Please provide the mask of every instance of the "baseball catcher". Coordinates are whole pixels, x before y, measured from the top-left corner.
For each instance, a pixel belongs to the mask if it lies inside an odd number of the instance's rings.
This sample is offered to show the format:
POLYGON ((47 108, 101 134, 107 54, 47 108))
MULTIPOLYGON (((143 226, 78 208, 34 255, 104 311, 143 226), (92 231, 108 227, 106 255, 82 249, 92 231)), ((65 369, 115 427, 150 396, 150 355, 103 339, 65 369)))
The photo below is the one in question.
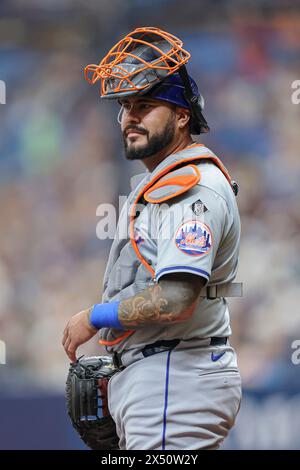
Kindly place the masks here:
POLYGON ((209 127, 203 113, 204 101, 195 81, 188 73, 186 65, 191 56, 179 38, 157 28, 147 27, 134 30, 119 41, 97 65, 87 65, 84 75, 90 84, 99 83, 102 99, 116 99, 120 105, 119 121, 127 160, 141 160, 147 170, 131 180, 132 191, 120 215, 117 232, 110 252, 104 278, 102 302, 79 312, 70 319, 63 333, 63 347, 72 362, 68 390, 73 389, 69 409, 75 427, 91 448, 114 448, 113 421, 116 426, 119 448, 129 450, 174 450, 217 449, 233 426, 239 409, 241 397, 241 382, 235 352, 229 341, 231 333, 229 308, 226 297, 241 297, 241 284, 234 282, 237 271, 240 237, 240 221, 236 198, 238 187, 221 160, 202 143, 195 141, 193 136, 208 133, 209 127), (105 416, 106 405, 99 406, 99 380, 108 379, 103 368, 75 360, 77 348, 99 332, 101 342, 116 367, 109 379, 108 401, 111 418, 105 416), (105 417, 109 428, 108 436, 100 424, 105 417))

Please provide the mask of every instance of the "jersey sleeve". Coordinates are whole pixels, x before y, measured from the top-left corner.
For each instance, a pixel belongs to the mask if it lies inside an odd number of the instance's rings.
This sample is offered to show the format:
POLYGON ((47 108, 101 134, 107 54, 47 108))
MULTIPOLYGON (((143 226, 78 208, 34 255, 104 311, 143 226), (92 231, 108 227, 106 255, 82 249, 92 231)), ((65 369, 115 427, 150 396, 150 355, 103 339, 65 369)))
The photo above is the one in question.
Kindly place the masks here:
POLYGON ((161 204, 157 212, 157 262, 155 276, 157 281, 168 273, 185 272, 201 276, 205 279, 207 284, 210 278, 217 251, 228 225, 228 207, 225 199, 214 190, 203 186, 197 186, 191 195, 184 197, 172 204, 161 204))

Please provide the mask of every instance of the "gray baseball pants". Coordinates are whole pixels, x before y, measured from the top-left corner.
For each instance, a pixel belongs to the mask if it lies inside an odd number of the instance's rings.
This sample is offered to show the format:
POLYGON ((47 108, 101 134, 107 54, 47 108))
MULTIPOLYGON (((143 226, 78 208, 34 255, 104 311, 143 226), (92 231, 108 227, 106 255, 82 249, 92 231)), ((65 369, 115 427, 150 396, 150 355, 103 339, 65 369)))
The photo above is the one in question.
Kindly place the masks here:
POLYGON ((212 346, 199 341, 181 341, 174 349, 164 351, 145 357, 138 351, 128 351, 121 357, 126 368, 113 376, 109 382, 108 393, 108 400, 110 412, 115 422, 121 450, 184 450, 217 449, 233 426, 240 406, 241 396, 241 381, 235 352, 230 345, 212 346))

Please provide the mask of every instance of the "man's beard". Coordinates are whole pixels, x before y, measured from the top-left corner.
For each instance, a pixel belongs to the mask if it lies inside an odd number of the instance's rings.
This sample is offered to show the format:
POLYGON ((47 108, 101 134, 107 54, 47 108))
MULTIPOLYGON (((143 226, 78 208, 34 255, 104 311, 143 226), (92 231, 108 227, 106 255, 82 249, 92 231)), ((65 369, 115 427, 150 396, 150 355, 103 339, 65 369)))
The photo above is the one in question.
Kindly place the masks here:
MULTIPOLYGON (((138 160, 145 159, 154 155, 162 150, 169 145, 172 141, 174 137, 175 133, 175 113, 170 116, 170 117, 164 128, 160 132, 155 134, 149 138, 148 133, 146 134, 148 142, 143 146, 135 148, 133 145, 129 147, 126 140, 125 136, 123 137, 124 141, 125 153, 127 160, 138 160)), ((138 131, 138 126, 131 126, 132 129, 136 128, 138 131)))

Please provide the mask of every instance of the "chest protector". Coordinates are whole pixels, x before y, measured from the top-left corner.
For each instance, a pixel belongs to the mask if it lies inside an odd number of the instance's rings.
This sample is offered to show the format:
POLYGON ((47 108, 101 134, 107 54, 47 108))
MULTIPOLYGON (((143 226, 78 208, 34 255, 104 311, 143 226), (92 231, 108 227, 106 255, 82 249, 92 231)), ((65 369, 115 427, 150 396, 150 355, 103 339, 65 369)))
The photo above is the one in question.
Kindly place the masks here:
MULTIPOLYGON (((218 157, 212 153, 208 152, 197 156, 192 156, 177 160, 169 165, 154 176, 140 191, 136 197, 131 207, 129 220, 130 226, 130 241, 137 257, 140 261, 150 273, 154 281, 155 279, 155 272, 153 268, 141 254, 134 236, 134 223, 136 218, 139 214, 136 210, 138 204, 145 201, 152 204, 159 204, 167 201, 186 192, 200 182, 201 178, 201 173, 199 169, 195 164, 202 160, 211 161, 219 168, 226 178, 230 185, 235 195, 237 195, 238 189, 238 185, 231 177, 226 168, 218 157)), ((98 342, 102 345, 111 346, 120 342, 135 332, 132 330, 127 330, 124 334, 112 341, 101 340, 98 342)), ((190 148, 204 147, 202 144, 193 144, 190 148)))

